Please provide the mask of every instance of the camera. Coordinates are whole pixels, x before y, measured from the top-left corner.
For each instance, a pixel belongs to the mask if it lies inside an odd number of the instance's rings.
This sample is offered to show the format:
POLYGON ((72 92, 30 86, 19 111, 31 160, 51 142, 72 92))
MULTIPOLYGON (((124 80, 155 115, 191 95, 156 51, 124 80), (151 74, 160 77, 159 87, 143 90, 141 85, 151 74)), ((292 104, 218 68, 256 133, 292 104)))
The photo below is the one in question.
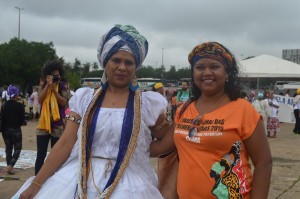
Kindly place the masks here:
POLYGON ((60 80, 60 76, 58 75, 52 75, 53 79, 52 77, 53 82, 58 82, 60 80))

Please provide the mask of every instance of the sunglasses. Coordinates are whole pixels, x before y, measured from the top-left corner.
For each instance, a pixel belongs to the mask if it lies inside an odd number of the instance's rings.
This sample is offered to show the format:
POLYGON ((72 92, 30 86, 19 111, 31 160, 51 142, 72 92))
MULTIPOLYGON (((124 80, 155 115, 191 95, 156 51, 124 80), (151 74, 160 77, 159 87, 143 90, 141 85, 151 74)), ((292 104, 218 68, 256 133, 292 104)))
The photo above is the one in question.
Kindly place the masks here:
POLYGON ((188 136, 191 138, 195 136, 197 132, 196 124, 199 124, 201 121, 203 117, 203 115, 201 115, 197 116, 194 120, 193 118, 192 124, 195 125, 189 128, 188 136))

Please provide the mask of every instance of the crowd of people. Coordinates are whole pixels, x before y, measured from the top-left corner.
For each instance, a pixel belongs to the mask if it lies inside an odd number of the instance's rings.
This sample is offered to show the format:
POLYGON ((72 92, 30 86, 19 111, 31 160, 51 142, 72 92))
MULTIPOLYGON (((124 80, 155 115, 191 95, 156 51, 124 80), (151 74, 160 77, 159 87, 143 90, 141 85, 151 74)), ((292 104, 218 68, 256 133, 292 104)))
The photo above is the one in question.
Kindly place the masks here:
MULTIPOLYGON (((99 89, 87 88, 79 88, 72 97, 64 74, 63 63, 59 60, 46 61, 42 70, 42 85, 33 88, 33 92, 28 97, 31 102, 34 120, 38 119, 36 134, 37 152, 34 176, 30 177, 13 197, 22 199, 41 198, 113 198, 166 198, 157 186, 158 180, 149 158, 175 152, 178 157, 177 161, 178 167, 175 194, 177 198, 256 198, 267 198, 269 189, 272 169, 272 158, 267 138, 276 138, 280 128, 278 116, 279 103, 275 100, 273 91, 257 92, 251 91, 247 99, 243 96, 238 64, 233 54, 223 45, 217 42, 205 42, 194 46, 188 56, 188 61, 191 66, 191 82, 181 81, 181 89, 168 91, 161 82, 156 82, 151 91, 141 92, 136 85, 136 72, 141 66, 148 52, 148 41, 131 25, 116 25, 101 37, 97 53, 98 60, 104 71, 99 89), (46 159, 49 141, 52 149, 46 159)), ((2 92, 1 129, 6 149, 7 173, 14 174, 14 167, 22 148, 22 135, 21 126, 24 122, 25 109, 23 104, 16 101, 20 92, 16 86, 10 85, 2 92)), ((294 110, 296 121, 294 132, 300 134, 300 88, 294 101, 294 110)))
POLYGON ((49 140, 51 140, 51 146, 52 148, 61 135, 65 125, 65 110, 67 107, 69 97, 70 99, 70 94, 67 83, 63 81, 63 62, 57 60, 47 61, 42 70, 42 79, 44 83, 40 86, 40 91, 38 86, 34 86, 32 93, 27 93, 27 104, 21 97, 19 88, 14 85, 4 86, 4 91, 2 92, 1 109, 1 130, 5 145, 6 158, 7 162, 7 174, 15 174, 13 168, 19 157, 22 147, 22 133, 21 126, 27 124, 26 119, 34 121, 38 120, 36 136, 37 150, 37 155, 35 165, 35 173, 36 175, 44 162, 47 153, 49 140), (28 112, 24 111, 27 109, 28 112))

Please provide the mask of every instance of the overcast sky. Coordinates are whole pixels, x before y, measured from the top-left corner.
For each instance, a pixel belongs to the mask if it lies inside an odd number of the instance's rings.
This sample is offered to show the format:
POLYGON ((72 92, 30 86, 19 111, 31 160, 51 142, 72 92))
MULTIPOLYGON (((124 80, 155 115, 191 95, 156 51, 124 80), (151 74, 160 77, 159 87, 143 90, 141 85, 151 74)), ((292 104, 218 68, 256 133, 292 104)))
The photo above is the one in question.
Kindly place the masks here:
POLYGON ((160 67, 163 62, 167 69, 172 64, 179 68, 189 66, 187 59, 188 54, 195 45, 207 41, 217 41, 229 48, 238 59, 265 54, 282 58, 282 49, 300 49, 300 1, 296 0, 0 0, 0 44, 7 42, 14 37, 18 37, 18 20, 19 12, 15 7, 24 8, 21 12, 21 25, 20 32, 21 38, 26 40, 47 43, 52 41, 58 55, 73 64, 75 57, 84 62, 97 62, 96 50, 101 36, 116 24, 129 24, 135 26, 139 32, 147 38, 149 43, 149 50, 144 65, 148 65, 160 67))

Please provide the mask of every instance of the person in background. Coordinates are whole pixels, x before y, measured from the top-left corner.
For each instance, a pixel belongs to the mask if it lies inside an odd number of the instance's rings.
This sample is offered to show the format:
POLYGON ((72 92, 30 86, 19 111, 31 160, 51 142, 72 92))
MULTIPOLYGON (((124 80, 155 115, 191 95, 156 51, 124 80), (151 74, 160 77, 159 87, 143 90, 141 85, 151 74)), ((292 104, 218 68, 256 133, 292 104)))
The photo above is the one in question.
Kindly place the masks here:
MULTIPOLYGON (((179 158, 179 163, 177 183, 177 191, 180 198, 196 199, 203 198, 227 198, 264 199, 268 198, 272 167, 272 158, 267 138, 264 129, 264 125, 261 117, 250 103, 240 98, 241 82, 238 69, 238 65, 235 58, 228 49, 221 44, 216 42, 207 42, 196 46, 190 53, 188 59, 191 65, 192 79, 192 91, 193 97, 177 110, 175 120, 174 129, 174 138, 179 158)), ((163 154, 170 150, 162 151, 158 146, 168 146, 170 140, 163 139, 157 141, 153 148, 157 149, 153 155, 159 154, 163 154)))
POLYGON ((267 137, 276 138, 277 138, 277 134, 280 130, 280 125, 278 115, 279 104, 278 103, 274 96, 274 94, 271 90, 268 95, 267 93, 267 101, 269 105, 270 109, 270 114, 268 118, 267 125, 267 137), (272 137, 271 134, 271 133, 273 133, 272 137))
POLYGON ((161 82, 157 82, 159 83, 154 84, 152 90, 152 91, 157 92, 164 96, 165 96, 165 89, 162 83, 161 82))
POLYGON ((152 90, 152 91, 160 93, 161 95, 165 97, 168 103, 168 105, 166 109, 166 112, 168 121, 171 121, 171 116, 172 108, 169 96, 169 91, 165 89, 162 83, 161 82, 157 82, 159 83, 154 84, 152 90))
POLYGON ((270 96, 270 90, 266 89, 264 92, 264 100, 268 102, 268 100, 270 96))
POLYGON ((268 118, 270 115, 270 106, 269 106, 267 101, 264 100, 264 94, 262 92, 258 92, 257 97, 259 105, 259 110, 261 111, 257 112, 263 117, 264 126, 265 128, 265 132, 267 132, 267 124, 268 118))
POLYGON ((181 90, 179 90, 177 94, 176 103, 177 107, 181 106, 183 104, 189 99, 193 96, 190 95, 192 95, 190 89, 188 87, 188 82, 186 81, 182 81, 182 86, 181 90))
POLYGON ((32 120, 34 116, 33 115, 33 102, 34 102, 32 97, 31 99, 31 96, 32 92, 29 96, 28 94, 27 101, 27 102, 29 113, 30 113, 32 117, 30 119, 32 120))
POLYGON ((176 102, 177 94, 177 90, 174 90, 172 94, 171 101, 172 109, 171 114, 171 118, 173 122, 174 118, 177 108, 176 102))
POLYGON ((38 101, 41 106, 41 111, 39 121, 37 128, 36 136, 37 140, 37 156, 35 164, 35 174, 37 174, 43 165, 47 154, 49 141, 50 141, 52 149, 62 134, 65 126, 63 120, 65 117, 65 110, 68 105, 68 101, 70 97, 70 93, 68 87, 68 85, 65 80, 64 73, 63 62, 60 60, 50 60, 46 61, 42 70, 43 84, 40 92, 38 96, 38 101))
POLYGON ((295 120, 295 125, 293 131, 296 134, 300 134, 300 88, 298 88, 296 92, 296 96, 294 98, 293 103, 293 107, 295 119, 296 121, 295 120))
POLYGON ((253 104, 254 101, 258 99, 256 99, 256 95, 255 91, 250 91, 249 95, 249 99, 248 99, 251 104, 253 104))
POLYGON ((255 91, 251 91, 249 95, 250 96, 249 101, 258 113, 261 113, 262 112, 260 104, 257 98, 256 99, 256 95, 255 91))
POLYGON ((9 94, 8 96, 7 90, 8 86, 6 85, 4 85, 3 88, 4 90, 2 92, 2 99, 1 97, 2 101, 2 104, 10 99, 9 94))
POLYGON ((140 93, 136 86, 134 78, 137 69, 141 67, 148 50, 148 41, 131 25, 116 25, 100 39, 98 51, 98 59, 104 70, 101 87, 96 91, 88 87, 78 89, 69 102, 70 114, 67 118, 67 123, 64 133, 52 150, 40 172, 36 176, 29 179, 14 197, 18 197, 21 192, 19 199, 37 198, 58 199, 75 198, 88 199, 103 198, 118 199, 122 198, 139 199, 146 198, 163 199, 157 187, 157 178, 149 157, 151 141, 151 134, 155 135, 156 139, 161 139, 166 136, 172 137, 172 133, 166 134, 169 124, 166 120, 165 111, 168 102, 161 94, 150 91, 140 93))
POLYGON ((30 97, 30 99, 31 99, 33 103, 32 103, 33 105, 32 110, 33 114, 33 118, 34 122, 36 120, 38 115, 39 115, 40 107, 40 105, 38 99, 38 88, 36 85, 33 90, 33 92, 30 97))
POLYGON ((290 90, 291 89, 287 89, 285 95, 285 97, 291 97, 290 90))
POLYGON ((3 139, 5 144, 5 148, 7 168, 7 174, 14 174, 14 166, 19 158, 22 147, 22 134, 21 125, 23 125, 25 118, 25 109, 23 104, 18 102, 17 101, 19 93, 19 89, 13 85, 9 85, 7 89, 7 93, 9 96, 9 100, 5 102, 3 107, 1 120, 3 126, 2 133, 3 139))
POLYGON ((32 82, 30 82, 27 88, 26 95, 26 97, 30 97, 33 92, 34 89, 33 88, 32 82))

